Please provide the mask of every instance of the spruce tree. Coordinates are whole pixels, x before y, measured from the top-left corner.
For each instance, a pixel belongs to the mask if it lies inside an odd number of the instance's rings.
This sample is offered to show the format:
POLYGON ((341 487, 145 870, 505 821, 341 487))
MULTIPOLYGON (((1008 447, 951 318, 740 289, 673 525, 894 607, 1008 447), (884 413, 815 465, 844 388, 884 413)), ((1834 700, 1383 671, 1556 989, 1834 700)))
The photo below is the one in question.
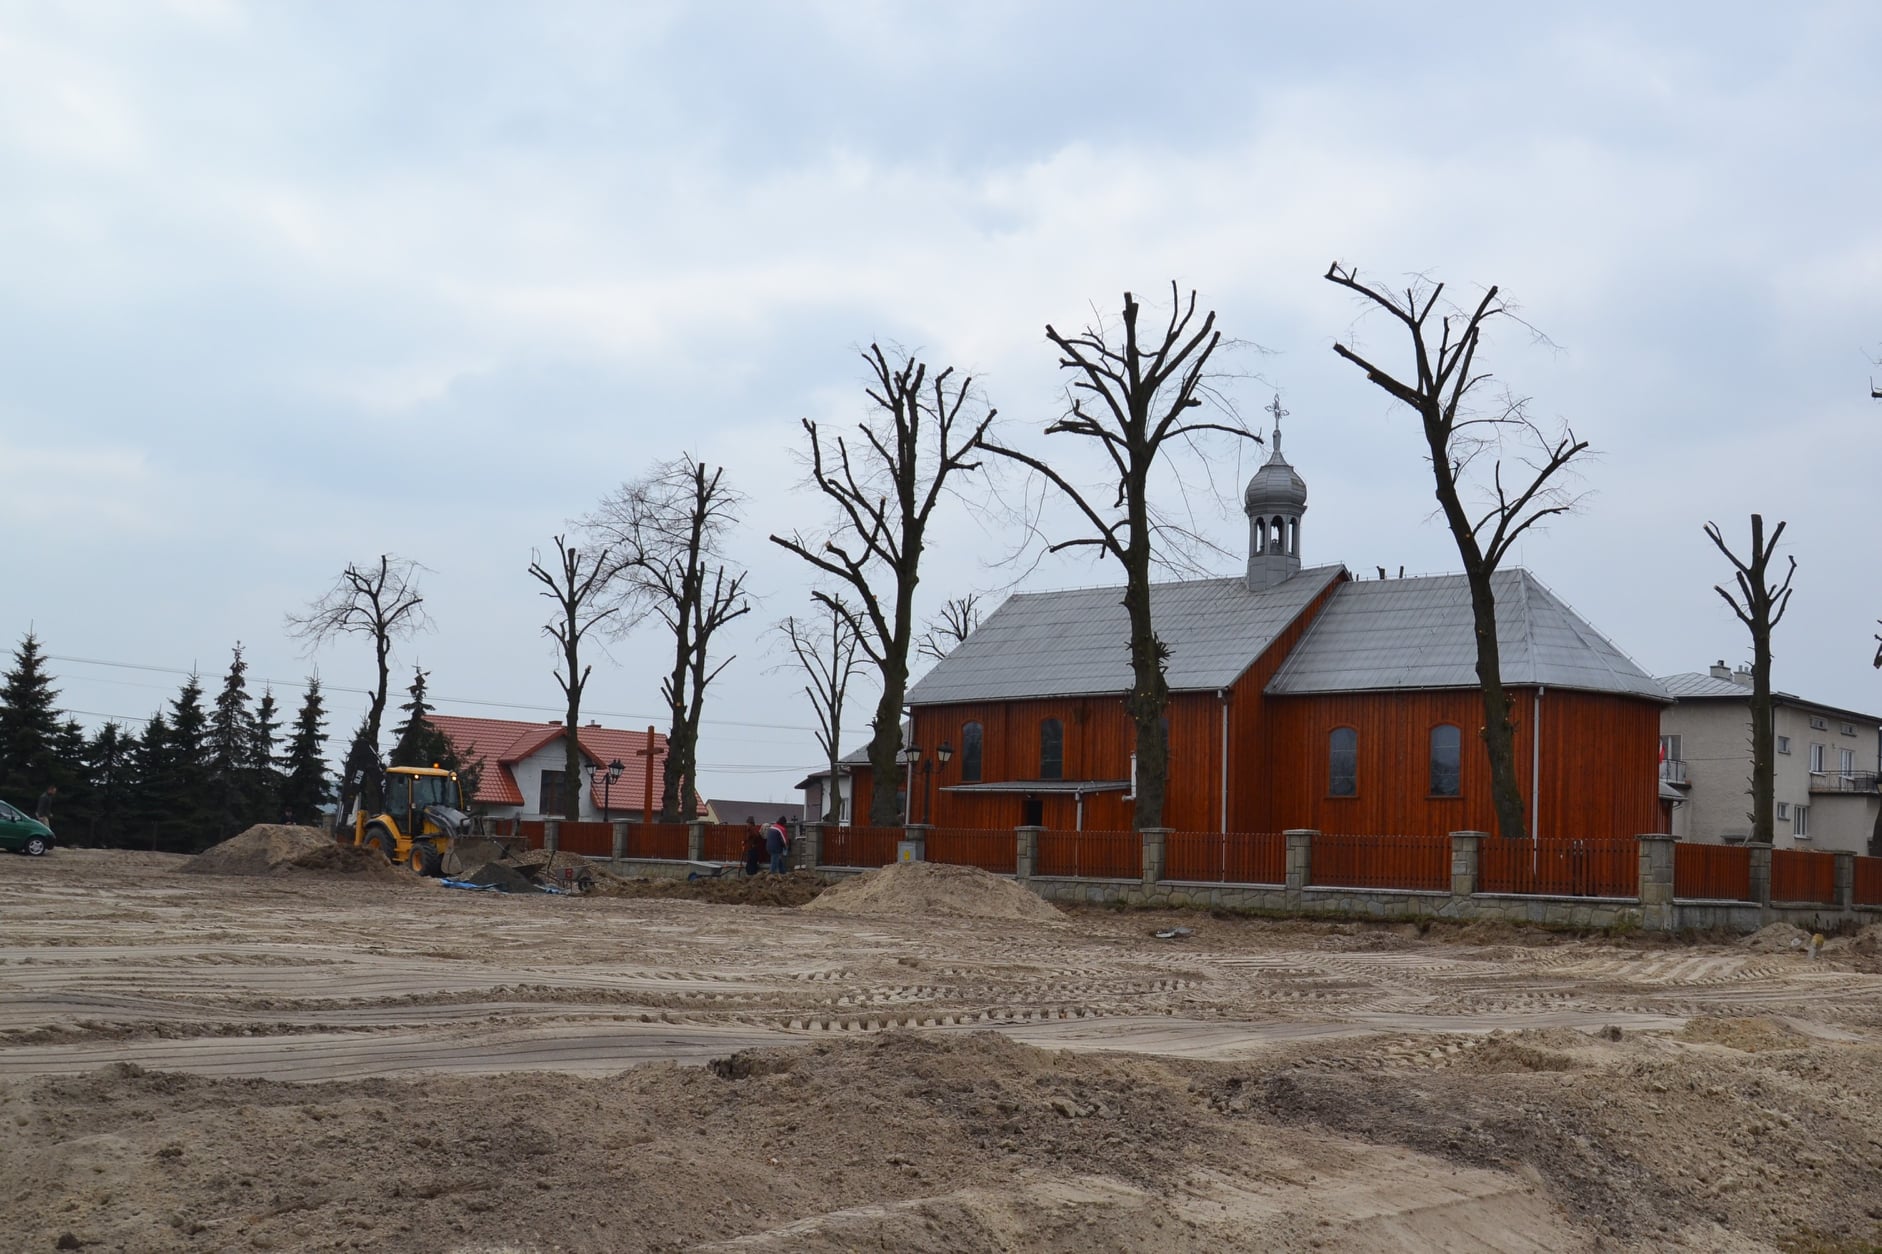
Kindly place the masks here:
POLYGON ((171 775, 171 750, 169 724, 160 707, 148 721, 144 730, 130 748, 130 787, 126 805, 127 832, 125 842, 154 850, 165 847, 162 843, 171 775))
POLYGON ((428 673, 415 667, 414 679, 408 690, 409 700, 400 707, 408 715, 397 731, 397 741, 391 759, 393 766, 437 766, 457 773, 466 808, 476 791, 482 771, 482 761, 467 761, 468 750, 462 750, 428 718, 431 709, 426 696, 428 673))
POLYGON ((299 823, 315 823, 323 806, 332 799, 328 770, 324 757, 324 746, 328 738, 325 728, 325 712, 318 677, 311 677, 288 747, 280 796, 280 805, 284 815, 299 823))
POLYGON ((249 754, 250 714, 245 678, 247 667, 240 642, 234 646, 231 666, 209 716, 205 743, 209 772, 209 796, 204 800, 219 841, 233 835, 249 826, 244 820, 249 811, 247 767, 249 754))
POLYGON ((280 726, 279 711, 271 688, 265 688, 250 722, 246 742, 245 770, 249 791, 249 817, 251 822, 275 822, 279 820, 282 773, 276 766, 275 749, 280 726))
POLYGON ((87 844, 106 847, 123 846, 129 835, 128 820, 135 769, 133 760, 136 744, 115 721, 107 721, 86 745, 85 764, 90 804, 85 840, 87 844))
POLYGON ((14 654, 14 664, 0 683, 0 797, 11 799, 31 814, 39 794, 50 785, 71 786, 76 762, 60 761, 62 733, 56 699, 36 635, 29 631, 14 654))
POLYGON ((166 806, 160 825, 162 848, 180 852, 199 852, 221 838, 217 834, 220 812, 211 793, 211 750, 209 721, 203 706, 200 679, 192 673, 173 702, 170 722, 168 778, 159 792, 166 806))

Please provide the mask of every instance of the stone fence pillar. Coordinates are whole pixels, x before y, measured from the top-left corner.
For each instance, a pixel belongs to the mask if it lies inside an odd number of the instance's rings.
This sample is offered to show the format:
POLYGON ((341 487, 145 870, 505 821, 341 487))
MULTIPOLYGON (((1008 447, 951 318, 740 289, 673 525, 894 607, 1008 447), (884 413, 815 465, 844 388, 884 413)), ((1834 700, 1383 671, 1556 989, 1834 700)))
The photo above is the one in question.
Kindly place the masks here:
POLYGON ((1167 837, 1173 829, 1162 827, 1140 829, 1142 844, 1142 882, 1146 885, 1153 885, 1163 879, 1166 865, 1167 837))
POLYGON ((1834 879, 1837 908, 1846 915, 1854 911, 1854 896, 1855 853, 1847 851, 1839 851, 1834 853, 1834 879))
POLYGON ((1674 900, 1674 876, 1675 838, 1668 834, 1638 834, 1639 870, 1637 894, 1640 905, 1643 929, 1659 931, 1674 931, 1677 921, 1674 900))
POLYGON ((559 831, 560 821, 553 819, 549 819, 544 821, 544 837, 543 846, 544 850, 552 854, 559 850, 559 831))
POLYGON ((611 852, 613 860, 618 861, 624 859, 627 855, 629 820, 613 820, 611 824, 612 848, 611 852))
POLYGON ((1016 880, 1030 880, 1036 872, 1038 833, 1043 829, 1037 826, 1022 826, 1016 829, 1016 880))
POLYGON ((794 865, 801 869, 815 869, 819 864, 824 824, 820 822, 805 822, 800 824, 797 837, 793 842, 793 853, 794 865))
POLYGON ((687 858, 691 861, 704 861, 705 826, 703 822, 694 821, 687 824, 688 836, 687 858))
POLYGON ((1754 843, 1747 846, 1750 857, 1749 875, 1750 883, 1750 899, 1758 905, 1768 907, 1771 900, 1771 866, 1772 846, 1764 843, 1754 843))
POLYGON ((934 827, 930 824, 914 823, 904 825, 904 840, 914 844, 914 861, 925 861, 927 833, 934 827))
POLYGON ((1282 834, 1286 843, 1285 886, 1286 901, 1293 906, 1298 906, 1302 900, 1303 890, 1311 881, 1311 861, 1312 841, 1319 833, 1312 829, 1289 829, 1282 834))
POLYGON ((1474 895, 1478 890, 1481 841, 1487 838, 1487 834, 1479 831, 1456 831, 1451 833, 1451 892, 1454 897, 1466 897, 1474 895))

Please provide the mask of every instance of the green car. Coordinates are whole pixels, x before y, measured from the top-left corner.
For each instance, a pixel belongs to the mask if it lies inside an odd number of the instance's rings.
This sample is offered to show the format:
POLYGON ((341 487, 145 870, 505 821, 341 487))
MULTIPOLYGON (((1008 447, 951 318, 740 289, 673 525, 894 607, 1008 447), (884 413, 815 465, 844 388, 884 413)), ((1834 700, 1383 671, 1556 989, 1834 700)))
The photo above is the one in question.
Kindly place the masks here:
POLYGON ((33 856, 43 855, 53 846, 54 836, 50 829, 4 801, 0 801, 0 848, 33 856))

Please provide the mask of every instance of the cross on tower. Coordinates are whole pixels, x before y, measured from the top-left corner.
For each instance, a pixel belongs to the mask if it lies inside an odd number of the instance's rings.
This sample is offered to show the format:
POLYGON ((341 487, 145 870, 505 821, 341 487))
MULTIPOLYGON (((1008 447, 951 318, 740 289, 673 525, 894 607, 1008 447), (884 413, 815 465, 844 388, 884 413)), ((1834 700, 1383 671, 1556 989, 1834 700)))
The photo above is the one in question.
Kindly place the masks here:
POLYGON ((1274 416, 1273 451, 1279 453, 1281 444, 1280 421, 1282 417, 1288 416, 1290 412, 1283 408, 1277 392, 1273 398, 1271 404, 1263 408, 1274 416))

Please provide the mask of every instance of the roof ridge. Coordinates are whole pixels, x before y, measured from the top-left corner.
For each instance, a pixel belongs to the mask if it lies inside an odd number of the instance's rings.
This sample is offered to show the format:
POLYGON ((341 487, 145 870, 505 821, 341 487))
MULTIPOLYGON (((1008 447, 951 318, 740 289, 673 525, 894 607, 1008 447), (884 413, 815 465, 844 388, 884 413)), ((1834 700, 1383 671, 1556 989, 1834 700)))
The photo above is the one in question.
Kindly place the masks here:
POLYGON ((1664 690, 1666 686, 1643 667, 1616 642, 1597 632, 1592 640, 1587 633, 1594 630, 1591 622, 1573 605, 1537 576, 1523 568, 1518 568, 1546 594, 1567 610, 1572 628, 1583 644, 1587 645, 1609 674, 1617 679, 1632 679, 1614 668, 1599 645, 1603 645, 1632 666, 1636 672, 1664 690))

